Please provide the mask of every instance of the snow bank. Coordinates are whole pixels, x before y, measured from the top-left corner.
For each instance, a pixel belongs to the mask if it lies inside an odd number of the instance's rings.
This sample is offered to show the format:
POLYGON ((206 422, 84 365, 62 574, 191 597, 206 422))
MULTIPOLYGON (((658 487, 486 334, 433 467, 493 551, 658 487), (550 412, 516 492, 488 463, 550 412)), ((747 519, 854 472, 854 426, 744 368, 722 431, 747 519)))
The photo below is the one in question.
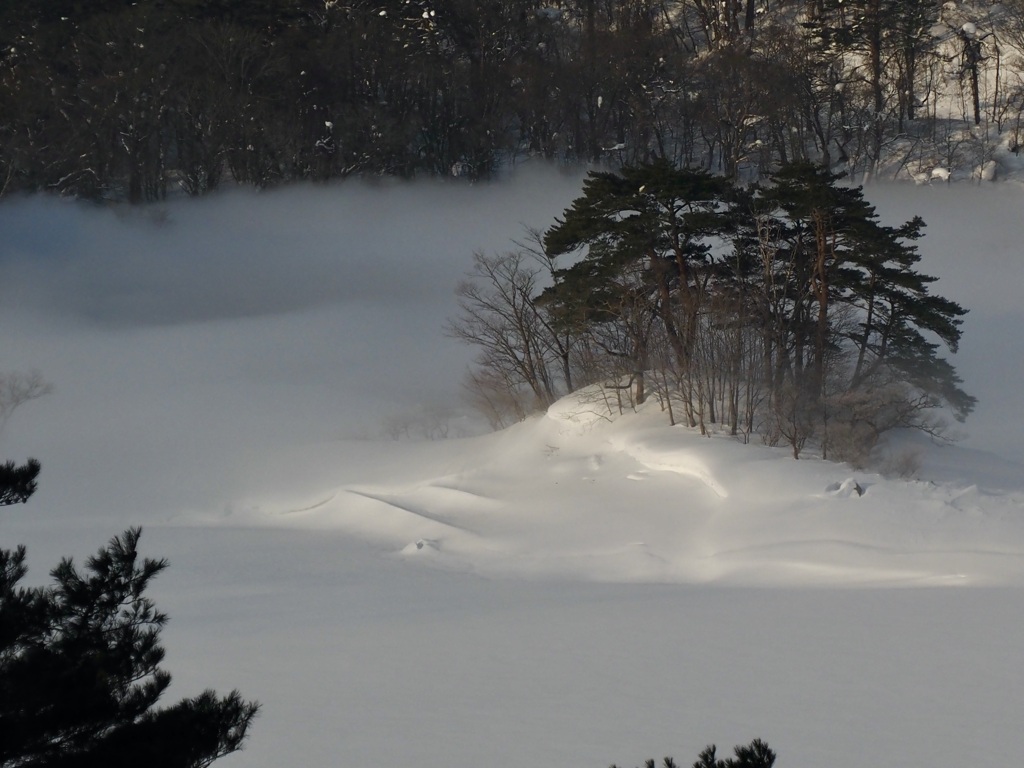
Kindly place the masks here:
POLYGON ((331 499, 306 510, 279 514, 259 512, 235 520, 247 524, 338 529, 376 542, 398 556, 444 568, 523 578, 557 577, 594 581, 760 585, 1024 585, 1024 492, 945 482, 892 479, 809 457, 794 462, 786 449, 744 444, 726 436, 704 437, 694 430, 672 425, 653 403, 637 412, 597 407, 604 400, 591 389, 559 401, 543 415, 498 433, 469 439, 421 444, 422 463, 417 464, 415 451, 406 455, 401 480, 344 486, 331 499))

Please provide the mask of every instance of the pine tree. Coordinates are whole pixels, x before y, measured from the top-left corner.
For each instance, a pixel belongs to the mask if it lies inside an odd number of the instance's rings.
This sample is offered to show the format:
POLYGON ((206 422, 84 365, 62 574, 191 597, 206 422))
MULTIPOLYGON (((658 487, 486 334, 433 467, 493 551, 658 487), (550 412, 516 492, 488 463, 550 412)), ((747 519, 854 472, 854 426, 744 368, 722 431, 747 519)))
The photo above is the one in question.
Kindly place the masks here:
POLYGON ((922 236, 924 222, 917 217, 896 228, 882 225, 861 189, 840 185, 840 176, 804 162, 781 168, 758 199, 762 218, 772 222, 773 240, 761 243, 766 260, 765 290, 772 313, 768 320, 775 369, 774 392, 779 394, 785 377, 793 383, 801 409, 820 412, 820 422, 845 418, 862 420, 872 442, 884 430, 899 426, 927 427, 924 413, 945 404, 960 421, 968 415, 977 401, 960 387, 962 382, 951 364, 938 355, 942 344, 952 352, 957 351, 965 309, 953 301, 929 293, 935 278, 916 271, 921 258, 914 242, 922 236), (829 392, 841 392, 838 402, 857 403, 856 414, 835 412, 829 392), (875 411, 869 419, 864 411, 868 402, 875 411))
POLYGON ((647 360, 647 339, 655 322, 665 334, 680 369, 688 366, 697 332, 697 316, 701 309, 709 276, 709 241, 725 231, 728 220, 717 211, 732 187, 728 181, 701 171, 676 167, 664 158, 643 164, 624 167, 620 173, 593 172, 584 183, 584 192, 544 236, 544 249, 552 259, 586 248, 583 258, 574 265, 555 272, 556 284, 548 296, 565 307, 577 306, 590 321, 610 320, 625 323, 631 349, 623 355, 632 356, 638 385, 642 383, 647 360))
MULTIPOLYGON (((762 739, 755 739, 748 745, 739 745, 734 748, 735 757, 731 757, 724 759, 717 759, 717 749, 714 744, 708 745, 700 754, 697 761, 693 762, 693 768, 772 768, 776 758, 775 752, 762 739)), ((665 757, 662 762, 662 768, 677 768, 677 764, 672 757, 665 757)), ((650 759, 645 762, 646 768, 656 768, 656 761, 650 759)), ((617 768, 614 764, 611 768, 617 768)))
POLYGON ((864 462, 884 431, 912 426, 936 434, 942 430, 931 413, 944 406, 960 421, 975 407, 953 366, 940 355, 943 348, 956 352, 966 309, 930 291, 935 278, 920 272, 917 246, 924 224, 918 217, 896 227, 884 226, 860 189, 843 184, 841 175, 807 162, 785 164, 764 185, 743 189, 722 178, 658 161, 613 172, 591 173, 582 194, 544 236, 544 250, 552 260, 568 254, 579 256, 571 266, 554 270, 555 284, 540 298, 552 314, 581 337, 589 335, 608 357, 627 361, 629 368, 612 370, 612 380, 627 372, 642 403, 647 372, 658 369, 664 390, 681 401, 691 427, 726 420, 735 434, 741 418, 751 431, 756 420, 768 425, 768 441, 785 440, 797 458, 808 439, 817 439, 824 454, 864 462))
POLYGON ((39 461, 29 458, 24 465, 17 465, 12 460, 0 465, 0 506, 6 506, 26 502, 37 488, 36 478, 38 477, 41 467, 39 461))
POLYGON ((86 562, 84 574, 67 558, 52 571, 53 587, 24 589, 17 585, 27 572, 25 547, 0 551, 0 768, 117 768, 144 765, 148 768, 203 768, 216 759, 238 750, 259 707, 256 703, 244 701, 236 690, 223 698, 209 691, 166 708, 155 708, 171 677, 160 665, 165 655, 158 636, 167 619, 144 594, 152 579, 168 565, 165 560, 140 559, 137 548, 141 530, 135 527, 116 537, 86 562))

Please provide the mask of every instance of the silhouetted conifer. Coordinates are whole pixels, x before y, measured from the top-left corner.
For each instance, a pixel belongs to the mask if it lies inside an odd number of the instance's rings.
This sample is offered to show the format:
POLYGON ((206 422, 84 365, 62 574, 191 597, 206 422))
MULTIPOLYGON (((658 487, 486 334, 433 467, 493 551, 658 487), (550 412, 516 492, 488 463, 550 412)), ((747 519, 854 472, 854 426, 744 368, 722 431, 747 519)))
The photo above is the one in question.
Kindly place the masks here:
POLYGON ((6 506, 25 502, 37 489, 36 479, 41 469, 40 463, 34 459, 28 459, 26 463, 18 466, 12 460, 0 465, 0 506, 6 506))
MULTIPOLYGON (((776 755, 766 742, 756 738, 748 745, 734 747, 735 756, 722 760, 717 758, 717 750, 714 744, 707 746, 700 754, 697 761, 693 764, 693 768, 772 768, 776 759, 776 755)), ((678 768, 672 757, 665 757, 662 764, 662 768, 678 768)), ((645 768, 655 768, 656 764, 655 760, 649 758, 645 763, 645 768)), ((613 765, 609 768, 618 768, 613 765)))
POLYGON ((46 588, 24 588, 17 586, 26 573, 25 547, 0 551, 0 768, 129 768, 204 768, 216 759, 239 749, 259 706, 234 692, 220 698, 211 690, 163 709, 155 706, 170 682, 170 675, 159 666, 165 655, 158 636, 167 619, 144 594, 151 580, 167 566, 166 560, 139 559, 137 547, 141 530, 134 528, 111 540, 108 545, 86 561, 84 574, 67 558, 51 571, 55 584, 46 588))

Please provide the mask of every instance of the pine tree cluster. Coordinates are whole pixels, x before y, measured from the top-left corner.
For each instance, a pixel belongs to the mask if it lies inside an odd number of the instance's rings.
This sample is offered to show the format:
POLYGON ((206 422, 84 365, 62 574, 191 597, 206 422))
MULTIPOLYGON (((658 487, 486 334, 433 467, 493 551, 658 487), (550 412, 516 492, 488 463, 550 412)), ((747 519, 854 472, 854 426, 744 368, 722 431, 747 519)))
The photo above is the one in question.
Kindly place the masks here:
POLYGON ((915 245, 925 223, 917 217, 898 227, 884 226, 860 189, 844 185, 838 175, 806 162, 786 164, 759 184, 747 185, 659 160, 608 172, 591 172, 581 194, 529 252, 478 260, 472 287, 460 289, 462 317, 453 324, 454 334, 482 349, 469 385, 479 401, 495 413, 503 402, 516 402, 523 413, 523 392, 542 408, 563 392, 598 382, 635 406, 655 393, 672 420, 706 431, 714 425, 745 438, 758 433, 767 443, 788 445, 796 458, 810 440, 827 457, 865 464, 886 432, 908 426, 940 435, 943 412, 962 420, 975 406, 952 365, 940 353, 941 346, 956 352, 965 308, 932 292, 934 278, 917 271, 921 256, 915 245), (548 287, 528 295, 546 271, 548 287))

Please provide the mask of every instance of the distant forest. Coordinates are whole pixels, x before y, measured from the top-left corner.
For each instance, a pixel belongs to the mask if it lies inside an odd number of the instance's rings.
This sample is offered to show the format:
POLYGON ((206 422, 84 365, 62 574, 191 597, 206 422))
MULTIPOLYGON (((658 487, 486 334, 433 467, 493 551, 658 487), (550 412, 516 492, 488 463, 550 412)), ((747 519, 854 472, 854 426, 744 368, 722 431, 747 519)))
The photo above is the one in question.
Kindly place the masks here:
POLYGON ((488 177, 531 156, 568 164, 601 163, 616 167, 660 159, 738 179, 752 179, 787 162, 807 160, 860 173, 917 174, 985 166, 999 136, 1016 152, 1024 103, 1024 72, 1017 51, 1024 47, 1024 1, 945 3, 934 0, 500 0, 137 0, 22 0, 0 3, 0 194, 42 191, 99 200, 154 201, 173 193, 204 194, 228 182, 261 187, 294 180, 327 180, 356 175, 488 177))

